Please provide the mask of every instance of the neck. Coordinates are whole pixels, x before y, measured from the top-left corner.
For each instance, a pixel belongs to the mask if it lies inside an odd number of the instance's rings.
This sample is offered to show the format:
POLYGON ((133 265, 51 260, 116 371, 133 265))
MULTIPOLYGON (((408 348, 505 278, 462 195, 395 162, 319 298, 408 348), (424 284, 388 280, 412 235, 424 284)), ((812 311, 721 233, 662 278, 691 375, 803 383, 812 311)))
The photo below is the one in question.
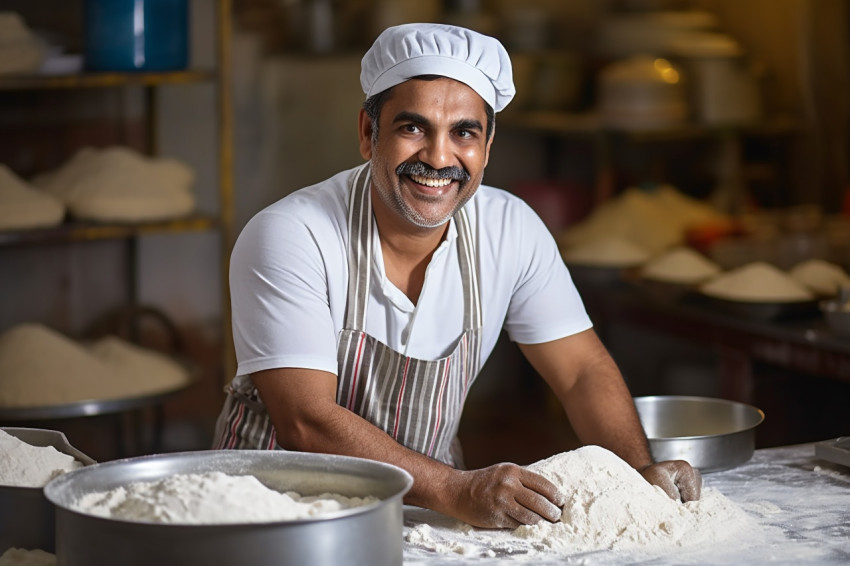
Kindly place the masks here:
POLYGON ((373 198, 372 203, 379 235, 386 274, 389 280, 416 304, 424 284, 425 272, 433 254, 444 238, 448 228, 448 223, 434 228, 425 228, 415 227, 383 207, 379 199, 373 198))

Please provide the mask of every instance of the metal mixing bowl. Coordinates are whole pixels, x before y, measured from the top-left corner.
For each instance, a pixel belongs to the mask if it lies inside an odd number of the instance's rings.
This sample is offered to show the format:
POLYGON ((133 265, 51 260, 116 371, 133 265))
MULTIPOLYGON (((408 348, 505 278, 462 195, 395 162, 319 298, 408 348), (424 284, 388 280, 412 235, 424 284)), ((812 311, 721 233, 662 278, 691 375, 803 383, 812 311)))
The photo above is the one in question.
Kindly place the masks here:
POLYGON ((97 564, 120 564, 124 566, 243 566, 338 564, 372 566, 401 564, 403 555, 402 525, 403 517, 402 497, 412 486, 413 478, 401 468, 369 460, 324 454, 255 450, 211 450, 138 457, 103 463, 69 473, 50 482, 45 488, 45 495, 56 507, 56 552, 58 563, 64 566, 89 566, 97 564), (177 474, 196 474, 217 471, 233 475, 253 475, 270 488, 280 491, 292 490, 304 495, 317 495, 328 492, 351 497, 376 496, 380 502, 309 519, 261 523, 186 525, 121 520, 94 516, 73 509, 74 502, 86 494, 106 491, 138 481, 156 481, 177 474))
POLYGON ((674 460, 685 460, 704 473, 729 469, 748 461, 752 456, 755 446, 755 429, 764 419, 764 414, 760 409, 743 403, 716 398, 687 396, 649 396, 634 398, 637 410, 649 441, 651 453, 655 461, 674 460))
MULTIPOLYGON (((0 554, 11 548, 39 549, 49 552, 54 551, 54 510, 52 505, 45 497, 42 487, 0 486, 0 554)), ((58 431, 23 427, 0 427, 5 432, 32 446, 41 447, 51 446, 60 452, 70 455, 85 465, 95 464, 94 460, 70 445, 64 434, 58 431)))

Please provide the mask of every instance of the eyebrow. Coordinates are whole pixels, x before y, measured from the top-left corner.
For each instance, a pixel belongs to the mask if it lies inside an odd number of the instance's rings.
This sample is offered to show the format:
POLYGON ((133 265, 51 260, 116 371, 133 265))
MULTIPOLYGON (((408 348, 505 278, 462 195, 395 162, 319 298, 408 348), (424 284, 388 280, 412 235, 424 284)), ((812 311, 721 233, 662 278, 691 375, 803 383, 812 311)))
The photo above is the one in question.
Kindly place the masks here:
MULTIPOLYGON (((402 111, 394 116, 393 123, 406 122, 410 122, 427 126, 431 125, 431 121, 424 116, 418 113, 407 111, 402 111)), ((483 131, 483 126, 480 121, 473 119, 461 119, 454 123, 452 129, 459 129, 483 131)))

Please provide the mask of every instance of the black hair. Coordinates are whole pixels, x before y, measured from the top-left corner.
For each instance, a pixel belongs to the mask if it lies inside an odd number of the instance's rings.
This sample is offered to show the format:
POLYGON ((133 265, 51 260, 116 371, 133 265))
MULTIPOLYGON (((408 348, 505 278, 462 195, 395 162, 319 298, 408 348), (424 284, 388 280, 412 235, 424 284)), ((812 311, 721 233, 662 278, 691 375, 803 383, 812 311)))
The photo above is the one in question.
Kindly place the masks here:
MULTIPOLYGON (((385 102, 390 98, 393 88, 393 86, 367 98, 363 105, 365 111, 371 122, 372 130, 372 139, 373 143, 377 140, 379 119, 382 108, 385 102)), ((487 117, 487 121, 485 135, 485 140, 489 140, 493 132, 495 121, 495 113, 492 106, 485 102, 485 109, 487 117)), ((430 81, 445 77, 438 75, 418 75, 410 78, 414 79, 430 81)))

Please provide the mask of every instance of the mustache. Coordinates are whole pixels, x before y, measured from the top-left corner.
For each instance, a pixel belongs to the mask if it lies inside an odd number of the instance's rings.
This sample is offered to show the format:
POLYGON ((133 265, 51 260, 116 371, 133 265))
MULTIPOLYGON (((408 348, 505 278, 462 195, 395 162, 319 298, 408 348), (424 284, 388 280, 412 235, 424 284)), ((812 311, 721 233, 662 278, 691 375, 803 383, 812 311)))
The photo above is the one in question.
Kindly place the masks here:
POLYGON ((430 179, 450 179, 459 181, 464 183, 470 180, 471 176, 467 171, 456 166, 452 166, 436 169, 422 162, 405 162, 398 166, 396 170, 396 175, 411 175, 424 177, 430 179))

